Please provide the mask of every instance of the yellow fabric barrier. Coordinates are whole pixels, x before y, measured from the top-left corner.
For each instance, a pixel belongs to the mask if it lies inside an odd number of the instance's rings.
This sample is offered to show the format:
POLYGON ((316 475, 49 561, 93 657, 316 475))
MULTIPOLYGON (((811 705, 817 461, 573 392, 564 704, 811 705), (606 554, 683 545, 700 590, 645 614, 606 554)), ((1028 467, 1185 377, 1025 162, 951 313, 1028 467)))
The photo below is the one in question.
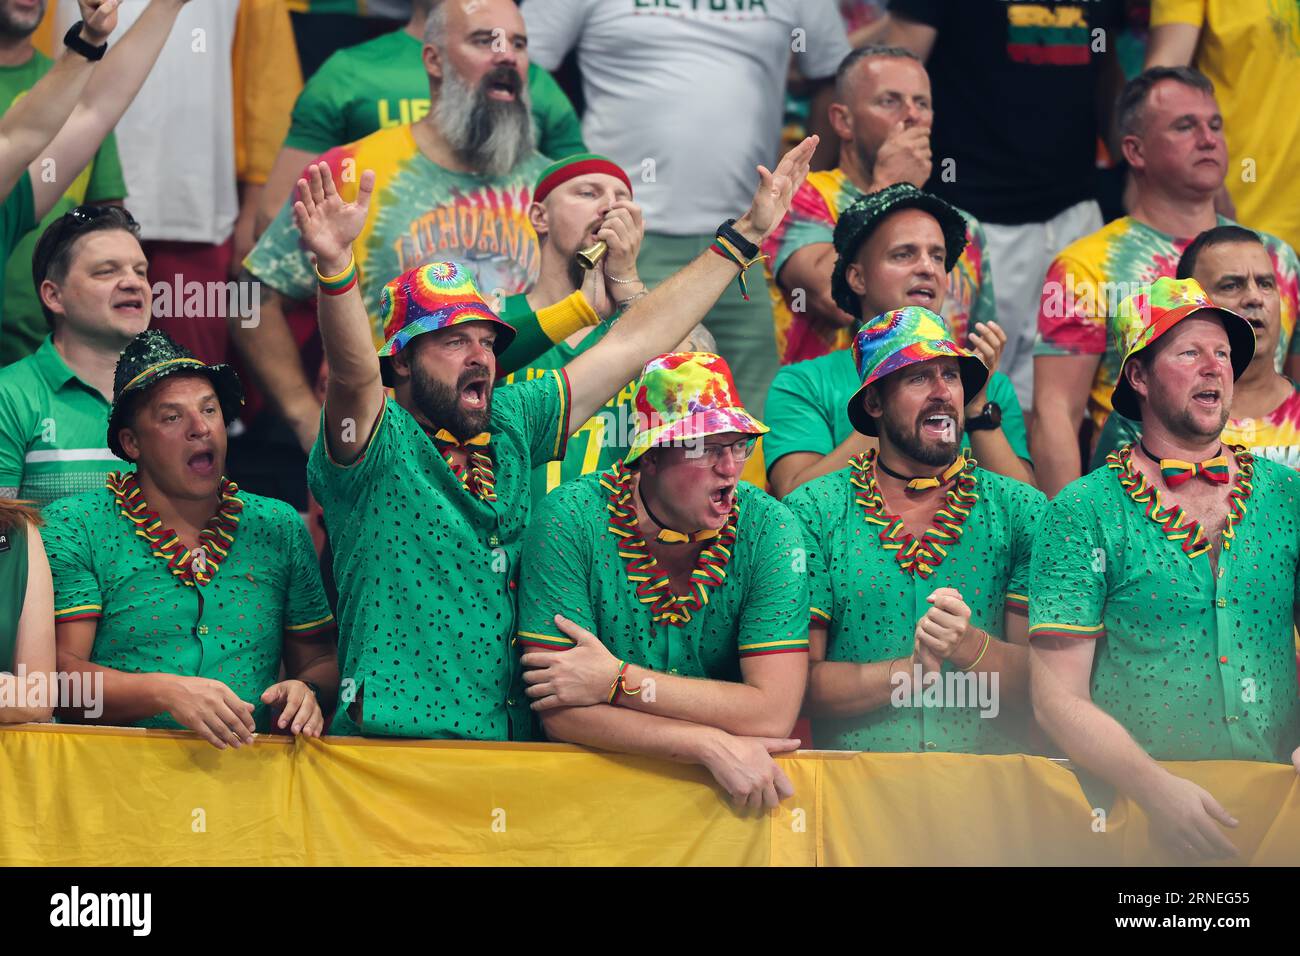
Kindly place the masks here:
MULTIPOLYGON (((1121 798, 1105 819, 1104 832, 1070 770, 1045 758, 915 754, 849 754, 811 751, 779 758, 797 793, 773 814, 737 813, 701 768, 635 757, 609 756, 561 745, 258 737, 253 747, 221 752, 185 732, 45 726, 0 729, 0 865, 133 866, 312 865, 943 865, 1159 864, 1173 861, 1150 845, 1145 818, 1121 798)), ((1300 782, 1290 766, 1207 761, 1170 767, 1207 787, 1242 823, 1230 836, 1242 852, 1238 863, 1300 864, 1300 782)))

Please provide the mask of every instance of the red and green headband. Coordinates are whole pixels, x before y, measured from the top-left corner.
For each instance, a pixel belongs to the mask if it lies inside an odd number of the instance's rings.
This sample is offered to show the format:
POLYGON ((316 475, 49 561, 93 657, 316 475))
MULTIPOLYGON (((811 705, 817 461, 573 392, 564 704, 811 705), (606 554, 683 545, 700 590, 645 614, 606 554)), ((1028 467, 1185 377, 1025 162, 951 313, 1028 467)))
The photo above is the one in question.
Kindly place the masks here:
POLYGON ((533 201, 540 203, 558 186, 579 176, 595 173, 610 175, 622 181, 631 192, 632 186, 629 178, 622 168, 606 157, 592 153, 578 153, 555 162, 542 171, 533 190, 533 201))

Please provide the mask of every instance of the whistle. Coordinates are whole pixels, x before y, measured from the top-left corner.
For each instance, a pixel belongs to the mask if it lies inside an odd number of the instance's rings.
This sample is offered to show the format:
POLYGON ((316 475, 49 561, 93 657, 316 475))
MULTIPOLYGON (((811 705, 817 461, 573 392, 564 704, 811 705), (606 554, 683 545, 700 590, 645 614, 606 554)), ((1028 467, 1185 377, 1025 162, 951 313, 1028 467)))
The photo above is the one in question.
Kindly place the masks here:
POLYGON ((594 269, 607 252, 607 244, 603 241, 598 241, 592 245, 577 252, 575 257, 579 265, 586 270, 594 269))

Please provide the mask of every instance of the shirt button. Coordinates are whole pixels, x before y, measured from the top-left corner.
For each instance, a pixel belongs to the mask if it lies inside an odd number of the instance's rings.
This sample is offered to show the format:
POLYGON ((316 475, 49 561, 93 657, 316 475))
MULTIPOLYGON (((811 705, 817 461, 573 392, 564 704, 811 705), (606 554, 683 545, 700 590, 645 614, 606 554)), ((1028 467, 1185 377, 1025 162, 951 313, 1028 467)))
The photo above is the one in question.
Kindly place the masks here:
POLYGON ((1219 660, 1221 664, 1227 664, 1228 662, 1228 657, 1226 656, 1221 656, 1219 660))
POLYGON ((1222 608, 1226 607, 1227 602, 1225 597, 1219 597, 1216 602, 1218 607, 1222 608))
POLYGON ((507 706, 513 707, 516 703, 515 699, 510 698, 506 700, 507 706))
POLYGON ((671 675, 677 675, 678 673, 678 669, 674 668, 672 668, 667 672, 671 675))
POLYGON ((927 750, 937 750, 937 743, 933 741, 926 741, 924 744, 924 748, 927 750))
POLYGON ((500 546, 500 540, 497 535, 494 534, 489 537, 488 542, 489 546, 494 548, 500 546))
POLYGON ((198 625, 197 632, 199 636, 205 636, 209 633, 209 629, 207 625, 198 625))
POLYGON ((1230 724, 1235 723, 1239 721, 1239 717, 1235 715, 1228 715, 1226 718, 1226 722, 1230 724))

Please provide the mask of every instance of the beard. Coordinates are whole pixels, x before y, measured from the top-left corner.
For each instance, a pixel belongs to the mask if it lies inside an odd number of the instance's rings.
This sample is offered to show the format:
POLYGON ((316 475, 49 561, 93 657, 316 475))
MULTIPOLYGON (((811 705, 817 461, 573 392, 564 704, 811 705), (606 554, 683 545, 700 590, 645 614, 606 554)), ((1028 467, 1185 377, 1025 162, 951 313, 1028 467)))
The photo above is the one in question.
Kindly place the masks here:
POLYGON ((412 398, 417 408, 435 428, 446 428, 459 440, 463 441, 486 430, 490 419, 492 396, 492 386, 485 371, 468 369, 461 374, 454 389, 427 374, 420 364, 412 363, 411 370, 412 398), (461 408, 459 399, 462 389, 472 381, 485 381, 484 398, 484 408, 480 410, 466 411, 461 408))
POLYGON ((1149 394, 1149 403, 1150 414, 1161 421, 1169 432, 1178 439, 1194 444, 1205 443, 1219 438, 1230 417, 1229 401, 1222 401, 1217 426, 1210 426, 1211 430, 1207 431, 1204 423, 1196 418, 1190 407, 1190 399, 1182 403, 1172 403, 1164 392, 1154 391, 1149 394))
POLYGON ((513 69, 504 66, 494 69, 484 76, 477 89, 470 88, 453 68, 445 71, 432 115, 434 123, 459 159, 478 173, 490 177, 503 177, 533 151, 534 139, 528 89, 513 69), (515 101, 490 100, 486 92, 491 83, 511 83, 516 93, 515 101))
POLYGON ((19 19, 4 5, 0 5, 0 37, 16 40, 28 37, 38 28, 45 14, 46 5, 43 1, 27 20, 19 19))
POLYGON ((880 426, 884 435, 894 447, 911 459, 930 467, 945 467, 954 461, 960 449, 960 437, 963 433, 964 424, 962 413, 948 405, 929 406, 915 421, 908 423, 899 421, 887 410, 880 420, 880 426), (952 441, 930 442, 922 436, 922 424, 925 419, 936 414, 948 415, 954 422, 952 441))

